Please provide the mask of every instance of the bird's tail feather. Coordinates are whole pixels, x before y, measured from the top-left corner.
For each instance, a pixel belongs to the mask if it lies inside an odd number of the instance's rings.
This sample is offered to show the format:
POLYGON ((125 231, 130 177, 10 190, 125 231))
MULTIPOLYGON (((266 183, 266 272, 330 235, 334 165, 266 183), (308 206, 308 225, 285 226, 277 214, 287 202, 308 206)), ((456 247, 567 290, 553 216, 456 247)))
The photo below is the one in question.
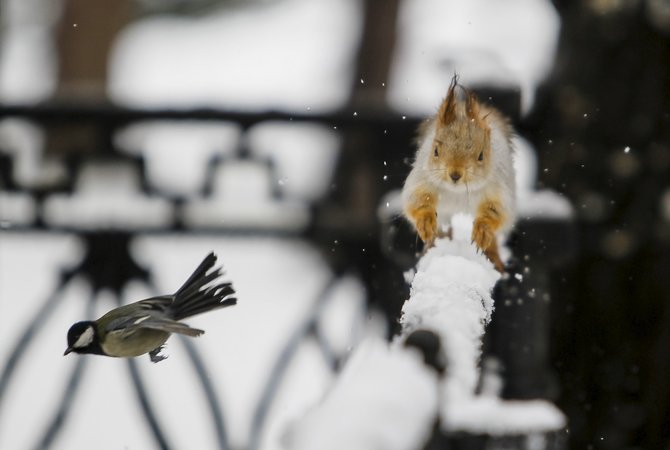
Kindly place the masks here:
POLYGON ((173 314, 174 320, 179 320, 215 309, 234 305, 238 301, 231 296, 235 292, 230 282, 224 282, 216 284, 210 284, 223 275, 222 266, 210 271, 216 263, 217 259, 216 255, 210 253, 202 262, 180 289, 174 295, 175 299, 171 307, 173 314))

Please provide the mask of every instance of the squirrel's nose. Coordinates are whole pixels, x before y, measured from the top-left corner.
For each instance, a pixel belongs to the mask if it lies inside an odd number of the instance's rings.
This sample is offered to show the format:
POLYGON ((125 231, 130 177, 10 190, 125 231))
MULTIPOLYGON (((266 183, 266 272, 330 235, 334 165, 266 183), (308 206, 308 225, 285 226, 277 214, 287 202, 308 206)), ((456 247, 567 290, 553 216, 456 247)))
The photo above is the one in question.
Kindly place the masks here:
POLYGON ((455 182, 457 182, 461 177, 462 176, 460 172, 454 171, 449 174, 449 175, 451 179, 455 182))

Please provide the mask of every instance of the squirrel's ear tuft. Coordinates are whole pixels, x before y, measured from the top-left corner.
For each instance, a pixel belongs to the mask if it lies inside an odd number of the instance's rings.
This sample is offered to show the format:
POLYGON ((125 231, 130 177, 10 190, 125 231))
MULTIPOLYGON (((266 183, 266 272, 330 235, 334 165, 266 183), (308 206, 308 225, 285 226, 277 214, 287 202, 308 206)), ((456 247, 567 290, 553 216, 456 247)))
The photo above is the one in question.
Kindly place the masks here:
POLYGON ((476 96, 473 92, 467 90, 466 95, 465 108, 467 117, 475 122, 478 127, 485 130, 490 131, 485 119, 488 115, 488 114, 482 117, 481 112, 481 108, 476 96))
POLYGON ((476 95, 472 92, 468 91, 466 94, 466 113, 469 119, 478 120, 480 119, 479 110, 479 106, 476 95))
POLYGON ((455 91, 458 84, 458 78, 455 74, 451 81, 446 98, 445 98, 440 106, 437 116, 438 122, 438 126, 445 126, 456 120, 456 93, 455 91))

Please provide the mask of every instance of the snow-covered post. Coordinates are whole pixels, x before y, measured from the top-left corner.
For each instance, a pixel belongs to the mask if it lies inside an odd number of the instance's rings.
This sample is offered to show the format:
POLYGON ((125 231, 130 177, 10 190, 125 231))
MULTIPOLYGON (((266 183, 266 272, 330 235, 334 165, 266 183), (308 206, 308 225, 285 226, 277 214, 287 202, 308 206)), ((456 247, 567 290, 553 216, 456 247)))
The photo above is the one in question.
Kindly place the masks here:
POLYGON ((550 403, 542 400, 524 401, 503 401, 497 396, 498 392, 477 392, 480 375, 479 366, 482 342, 486 326, 490 321, 494 306, 491 293, 500 276, 489 261, 469 241, 471 223, 467 220, 459 220, 454 223, 454 240, 441 239, 419 260, 412 280, 410 297, 403 306, 401 321, 403 337, 419 329, 431 330, 439 335, 446 353, 447 365, 439 408, 442 428, 446 432, 462 432, 495 436, 539 436, 543 439, 545 433, 556 432, 565 426, 565 419, 562 413, 550 403))
POLYGON ((426 329, 434 331, 441 337, 447 358, 447 370, 449 374, 445 383, 445 397, 451 400, 473 396, 479 376, 478 366, 485 327, 491 319, 493 308, 492 290, 500 275, 482 253, 477 252, 476 247, 465 241, 440 239, 423 257, 419 262, 412 282, 410 298, 403 307, 403 314, 401 318, 402 335, 405 336, 418 329, 426 329))

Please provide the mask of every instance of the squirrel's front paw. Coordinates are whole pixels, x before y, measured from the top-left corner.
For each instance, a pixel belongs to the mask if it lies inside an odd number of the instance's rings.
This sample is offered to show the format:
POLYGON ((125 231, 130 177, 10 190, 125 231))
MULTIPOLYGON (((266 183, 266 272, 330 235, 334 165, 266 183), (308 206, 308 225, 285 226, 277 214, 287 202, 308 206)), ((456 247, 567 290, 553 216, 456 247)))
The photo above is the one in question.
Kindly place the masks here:
POLYGON ((486 221, 477 219, 473 225, 472 236, 472 240, 477 246, 477 247, 483 251, 485 251, 491 247, 496 241, 496 237, 494 232, 486 221))
POLYGON ((484 253, 493 264, 498 271, 502 273, 504 269, 504 265, 501 260, 498 251, 497 239, 495 233, 489 224, 484 220, 476 219, 473 225, 472 236, 472 240, 484 253))
POLYGON ((433 210, 424 210, 415 215, 417 231, 420 237, 427 247, 432 246, 436 237, 437 231, 437 213, 433 210))

